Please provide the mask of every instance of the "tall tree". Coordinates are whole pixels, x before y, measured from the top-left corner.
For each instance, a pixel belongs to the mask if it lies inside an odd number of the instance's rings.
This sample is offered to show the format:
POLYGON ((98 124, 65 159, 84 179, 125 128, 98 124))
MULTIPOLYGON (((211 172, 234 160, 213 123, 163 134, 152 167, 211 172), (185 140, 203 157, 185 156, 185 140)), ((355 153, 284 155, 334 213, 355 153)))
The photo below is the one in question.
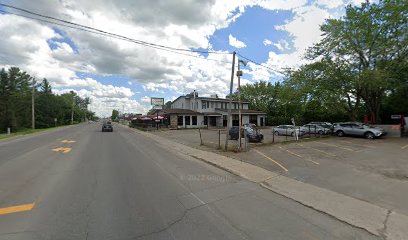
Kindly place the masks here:
POLYGON ((377 3, 364 2, 359 6, 350 6, 346 7, 346 16, 340 19, 328 19, 321 27, 323 34, 323 39, 312 47, 308 52, 308 58, 313 59, 330 59, 337 64, 346 64, 354 76, 350 79, 352 85, 355 86, 356 98, 361 98, 369 113, 378 119, 381 105, 384 98, 391 85, 390 73, 387 67, 389 63, 397 59, 400 61, 406 61, 408 54, 408 5, 407 1, 386 0, 381 0, 377 3))

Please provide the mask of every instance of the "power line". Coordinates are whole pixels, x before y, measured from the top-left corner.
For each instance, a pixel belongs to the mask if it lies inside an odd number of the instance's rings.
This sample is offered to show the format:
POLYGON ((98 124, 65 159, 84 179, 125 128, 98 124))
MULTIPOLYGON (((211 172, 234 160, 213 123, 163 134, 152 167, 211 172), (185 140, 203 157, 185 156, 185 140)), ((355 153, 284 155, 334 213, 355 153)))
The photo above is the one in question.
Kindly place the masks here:
MULTIPOLYGON (((180 51, 197 53, 210 54, 208 53, 217 54, 232 54, 230 53, 211 51, 205 51, 188 49, 178 48, 152 43, 140 40, 129 38, 125 36, 108 32, 103 30, 83 25, 72 22, 57 18, 41 14, 25 9, 6 4, 4 4, 0 3, 0 6, 2 6, 20 11, 33 15, 43 18, 49 19, 71 25, 79 27, 80 28, 75 28, 80 30, 83 29, 88 29, 94 31, 94 33, 97 32, 112 36, 119 37, 119 38, 129 40, 136 43, 147 46, 155 46, 155 47, 168 49, 176 51, 180 51)), ((57 23, 48 21, 50 23, 56 24, 59 25, 57 23)), ((26 17, 28 17, 24 15, 20 15, 18 16, 26 17)), ((43 20, 37 18, 36 20, 42 21, 43 20)), ((8 12, 12 15, 13 13, 8 12)), ((64 26, 68 27, 67 25, 64 26)))
POLYGON ((248 61, 260 66, 272 71, 275 72, 279 73, 284 75, 285 73, 285 72, 271 68, 260 63, 246 57, 238 53, 237 54, 238 56, 248 61))
MULTIPOLYGON (((208 60, 212 61, 225 63, 230 64, 230 62, 214 59, 208 58, 204 58, 198 55, 194 55, 183 52, 177 52, 176 50, 172 50, 164 47, 159 47, 159 46, 142 43, 137 40, 132 39, 120 36, 121 35, 115 36, 115 34, 106 33, 95 31, 84 28, 79 27, 60 23, 47 20, 15 13, 2 10, 0 10, 1 13, 9 14, 14 15, 21 17, 39 21, 51 24, 65 27, 83 31, 103 36, 105 36, 117 39, 134 43, 148 47, 173 53, 186 56, 193 57, 203 60, 208 60)), ((228 54, 230 53, 225 53, 217 52, 215 53, 222 54, 228 54)), ((199 52, 192 50, 192 52, 197 53, 199 52)), ((212 52, 205 52, 207 53, 214 53, 212 52)))

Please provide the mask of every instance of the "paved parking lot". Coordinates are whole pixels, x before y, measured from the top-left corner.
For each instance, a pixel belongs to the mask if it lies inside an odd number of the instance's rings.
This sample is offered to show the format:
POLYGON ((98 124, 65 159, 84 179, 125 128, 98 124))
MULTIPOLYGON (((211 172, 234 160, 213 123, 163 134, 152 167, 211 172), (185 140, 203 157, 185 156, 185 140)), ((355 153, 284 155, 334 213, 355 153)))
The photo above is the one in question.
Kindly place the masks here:
MULTIPOLYGON (((368 140, 361 138, 337 137, 306 139, 296 142, 286 142, 286 137, 279 136, 275 140, 276 144, 271 144, 272 134, 264 130, 265 139, 264 144, 250 144, 250 151, 238 153, 216 150, 218 143, 218 131, 212 130, 200 130, 204 144, 200 147, 200 139, 198 130, 159 131, 156 134, 190 146, 217 152, 224 155, 259 166, 268 170, 275 171, 292 178, 341 193, 391 209, 404 214, 408 214, 408 207, 406 203, 408 198, 408 139, 397 138, 368 140)), ((225 140, 225 136, 221 130, 221 148, 225 140)), ((236 141, 230 141, 230 148, 236 145, 236 141)))

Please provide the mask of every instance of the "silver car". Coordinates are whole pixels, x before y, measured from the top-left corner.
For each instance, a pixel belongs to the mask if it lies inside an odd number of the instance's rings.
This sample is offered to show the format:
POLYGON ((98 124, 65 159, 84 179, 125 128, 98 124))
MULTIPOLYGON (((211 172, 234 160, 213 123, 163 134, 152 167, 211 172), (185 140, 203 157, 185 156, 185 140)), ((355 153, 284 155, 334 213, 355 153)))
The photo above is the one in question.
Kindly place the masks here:
MULTIPOLYGON (((274 128, 273 129, 273 133, 276 135, 280 135, 295 136, 295 127, 292 125, 280 125, 274 128)), ((296 128, 296 134, 299 136, 301 136, 305 134, 305 132, 299 128, 297 126, 296 128)))
POLYGON ((316 124, 309 123, 309 124, 304 125, 300 128, 306 133, 312 134, 316 134, 323 135, 332 133, 330 128, 326 128, 320 125, 316 124))
POLYGON ((359 136, 364 137, 369 139, 373 139, 379 137, 384 136, 386 133, 382 128, 374 127, 358 122, 346 122, 342 123, 335 123, 334 126, 334 132, 337 136, 341 137, 346 135, 355 136, 359 136))

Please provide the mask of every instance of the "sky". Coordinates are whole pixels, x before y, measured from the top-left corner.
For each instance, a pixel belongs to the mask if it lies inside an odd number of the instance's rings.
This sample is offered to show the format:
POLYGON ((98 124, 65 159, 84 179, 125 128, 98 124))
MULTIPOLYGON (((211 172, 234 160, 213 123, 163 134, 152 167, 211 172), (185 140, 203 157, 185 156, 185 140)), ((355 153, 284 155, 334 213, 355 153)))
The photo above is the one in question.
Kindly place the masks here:
POLYGON ((26 18, 3 12, 22 13, 0 5, 0 68, 18 67, 38 79, 47 78, 52 84, 54 93, 59 94, 73 90, 83 97, 91 98, 90 109, 100 116, 110 116, 113 109, 128 113, 146 113, 150 108, 150 97, 161 97, 168 101, 195 90, 202 96, 217 94, 222 97, 228 94, 231 75, 232 50, 268 68, 252 63, 242 66, 243 74, 241 85, 261 81, 279 82, 283 76, 278 72, 284 68, 295 68, 307 61, 303 57, 306 50, 321 39, 320 25, 328 18, 340 18, 344 13, 344 6, 360 4, 363 0, 204 0, 200 1, 186 0, 102 0, 95 1, 79 0, 36 0, 24 0, 14 1, 0 0, 0 3, 12 5, 45 15, 92 27, 138 40, 177 48, 201 50, 211 53, 198 53, 178 54, 174 52, 159 50, 134 43, 26 18))

